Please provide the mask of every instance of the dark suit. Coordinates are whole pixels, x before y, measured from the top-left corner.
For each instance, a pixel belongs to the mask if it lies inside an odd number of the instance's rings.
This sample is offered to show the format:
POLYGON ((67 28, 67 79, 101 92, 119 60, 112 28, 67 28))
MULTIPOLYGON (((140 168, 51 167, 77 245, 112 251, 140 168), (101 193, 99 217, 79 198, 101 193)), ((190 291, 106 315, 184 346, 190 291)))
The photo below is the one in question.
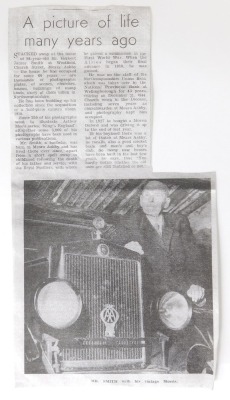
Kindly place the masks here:
POLYGON ((141 245, 144 252, 143 260, 144 268, 144 279, 148 287, 153 288, 155 293, 172 290, 177 290, 185 294, 191 284, 203 286, 202 267, 202 255, 193 235, 188 219, 182 215, 165 213, 162 234, 162 238, 157 232, 151 224, 144 213, 141 211, 134 214, 130 217, 123 217, 121 223, 116 227, 116 231, 112 239, 118 244, 123 245, 129 242, 133 241, 137 242, 141 245))

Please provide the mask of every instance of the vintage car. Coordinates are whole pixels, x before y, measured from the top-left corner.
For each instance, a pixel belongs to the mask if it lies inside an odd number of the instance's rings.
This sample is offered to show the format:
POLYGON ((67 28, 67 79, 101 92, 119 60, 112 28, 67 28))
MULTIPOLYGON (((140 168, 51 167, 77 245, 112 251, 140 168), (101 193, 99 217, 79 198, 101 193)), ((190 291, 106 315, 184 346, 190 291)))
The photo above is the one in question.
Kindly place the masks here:
MULTIPOLYGON (((35 373, 86 373, 92 371, 116 373, 142 371, 147 372, 166 373, 170 372, 168 361, 168 351, 172 333, 179 332, 192 324, 192 306, 188 298, 177 292, 167 292, 153 303, 146 299, 143 280, 142 259, 139 254, 102 238, 104 222, 102 218, 94 218, 91 233, 91 240, 77 241, 70 243, 50 246, 48 261, 40 260, 39 273, 35 281, 33 272, 33 285, 27 275, 25 293, 25 332, 26 372, 32 373, 31 365, 41 363, 35 373)), ((202 372, 206 367, 207 358, 212 359, 212 347, 202 340, 199 346, 192 347, 187 359, 187 372, 202 372), (200 370, 197 370, 197 358, 201 357, 200 370)), ((37 266, 27 262, 27 274, 31 274, 31 269, 37 266)))

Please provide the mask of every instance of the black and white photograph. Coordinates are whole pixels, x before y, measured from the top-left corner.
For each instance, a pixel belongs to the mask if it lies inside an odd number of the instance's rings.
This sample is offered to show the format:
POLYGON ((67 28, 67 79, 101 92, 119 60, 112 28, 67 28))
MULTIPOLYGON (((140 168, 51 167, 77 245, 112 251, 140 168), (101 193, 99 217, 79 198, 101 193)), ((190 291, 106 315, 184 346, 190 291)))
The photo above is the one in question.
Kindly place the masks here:
POLYGON ((107 374, 213 374, 214 368, 213 302, 212 219, 211 179, 185 177, 164 179, 24 180, 24 320, 25 324, 24 343, 24 374, 86 374, 90 373, 107 374))

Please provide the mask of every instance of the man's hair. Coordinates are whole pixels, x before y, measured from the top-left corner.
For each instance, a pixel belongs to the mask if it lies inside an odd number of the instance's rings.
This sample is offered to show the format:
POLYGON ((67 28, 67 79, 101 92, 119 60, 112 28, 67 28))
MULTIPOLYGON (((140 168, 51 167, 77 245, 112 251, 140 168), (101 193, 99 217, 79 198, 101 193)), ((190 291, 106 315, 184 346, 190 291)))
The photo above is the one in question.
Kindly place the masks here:
POLYGON ((143 188, 142 193, 145 190, 160 190, 165 192, 166 196, 169 196, 169 190, 167 186, 163 183, 159 181, 151 180, 152 181, 148 181, 143 188))

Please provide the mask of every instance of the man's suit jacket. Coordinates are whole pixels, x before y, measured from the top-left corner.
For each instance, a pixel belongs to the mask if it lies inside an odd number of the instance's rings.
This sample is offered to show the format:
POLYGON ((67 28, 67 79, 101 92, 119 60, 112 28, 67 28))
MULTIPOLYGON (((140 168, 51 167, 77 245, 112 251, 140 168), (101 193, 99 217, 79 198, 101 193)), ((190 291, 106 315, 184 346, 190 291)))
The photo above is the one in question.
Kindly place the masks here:
POLYGON ((195 240, 188 219, 183 215, 167 213, 163 214, 164 218, 162 237, 155 230, 144 213, 141 211, 134 214, 130 217, 122 217, 121 222, 117 225, 115 234, 112 239, 118 244, 124 245, 131 241, 138 242, 142 247, 144 254, 142 259, 143 263, 143 277, 146 287, 153 289, 155 294, 171 290, 176 290, 182 293, 186 293, 191 284, 203 286, 202 253, 195 240))

